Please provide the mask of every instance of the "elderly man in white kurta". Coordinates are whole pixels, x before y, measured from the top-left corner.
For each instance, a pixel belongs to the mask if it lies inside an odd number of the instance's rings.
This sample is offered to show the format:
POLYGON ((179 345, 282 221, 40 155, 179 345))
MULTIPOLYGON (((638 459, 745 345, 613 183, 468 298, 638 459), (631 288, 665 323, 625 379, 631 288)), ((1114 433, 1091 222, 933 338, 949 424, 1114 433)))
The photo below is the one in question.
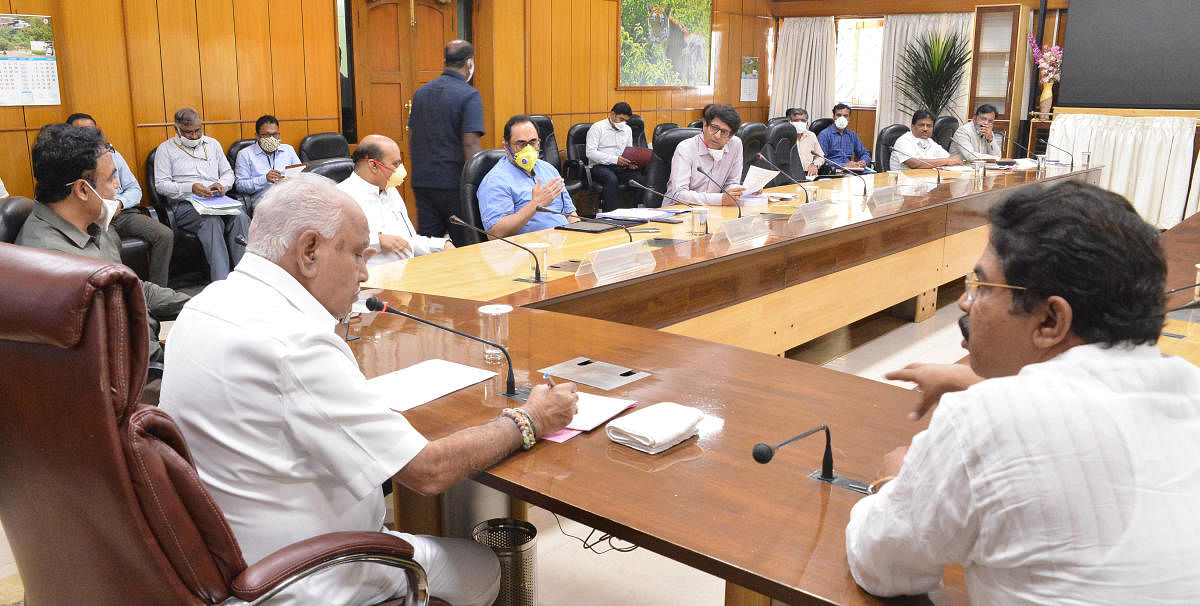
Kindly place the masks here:
POLYGON ((971 600, 974 604, 1193 604, 1200 593, 1200 440, 1200 369, 1183 359, 1162 355, 1155 345, 1163 324, 1165 265, 1157 234, 1120 195, 1070 181, 1052 188, 1026 188, 992 210, 990 241, 959 302, 970 367, 913 365, 888 377, 917 382, 927 407, 941 399, 927 430, 886 457, 874 494, 854 505, 846 532, 847 555, 853 576, 865 590, 883 596, 925 593, 939 587, 945 563, 962 563, 971 600))
MULTIPOLYGON (((384 503, 380 485, 390 477, 423 494, 436 494, 570 421, 577 400, 573 385, 536 386, 526 404, 486 423, 429 442, 388 405, 388 397, 368 385, 349 348, 333 329, 355 300, 370 254, 366 219, 353 201, 326 178, 306 173, 282 181, 264 194, 251 227, 246 256, 229 278, 205 288, 179 316, 168 345, 173 361, 164 374, 160 406, 176 420, 189 443, 199 475, 224 514, 248 561, 257 561, 273 551, 306 538, 337 531, 383 531, 384 503)), ((416 559, 427 571, 431 593, 458 605, 490 605, 499 590, 499 565, 493 552, 472 541, 395 533, 413 545, 416 559)), ((293 586, 282 604, 372 604, 404 595, 406 581, 401 570, 368 564, 343 565, 293 586)))
POLYGON ((953 156, 932 139, 934 120, 930 112, 922 109, 915 112, 911 123, 911 130, 897 139, 892 148, 889 170, 894 171, 959 165, 963 162, 957 157, 953 156))
POLYGON ((369 265, 376 265, 441 251, 454 246, 448 238, 423 236, 418 234, 409 217, 406 205, 398 189, 405 176, 401 153, 394 140, 380 135, 368 135, 358 144, 351 158, 355 161, 354 171, 337 187, 352 197, 366 215, 371 235, 371 247, 381 251, 369 260, 369 265))

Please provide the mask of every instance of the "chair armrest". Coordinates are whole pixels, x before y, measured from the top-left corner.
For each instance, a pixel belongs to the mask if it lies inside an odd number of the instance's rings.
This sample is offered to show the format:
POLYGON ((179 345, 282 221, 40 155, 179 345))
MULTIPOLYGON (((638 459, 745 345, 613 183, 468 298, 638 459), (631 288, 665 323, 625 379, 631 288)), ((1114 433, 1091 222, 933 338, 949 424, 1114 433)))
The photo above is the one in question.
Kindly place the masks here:
MULTIPOLYGON (((427 596, 424 571, 412 559, 414 551, 411 545, 401 538, 382 532, 336 532, 321 535, 287 546, 272 553, 247 568, 233 580, 231 585, 232 593, 242 600, 253 601, 283 588, 307 575, 337 564, 339 559, 348 556, 365 555, 380 556, 384 560, 403 560, 416 569, 418 575, 409 574, 409 592, 427 596), (414 583, 414 576, 418 576, 420 580, 414 583)), ((409 568, 395 561, 394 565, 409 568)), ((351 558, 342 561, 357 561, 351 558)))
POLYGON ((592 182, 590 168, 586 162, 577 159, 575 160, 564 160, 564 172, 568 178, 572 177, 581 181, 584 187, 590 189, 592 182))
POLYGON ((176 230, 176 223, 173 206, 174 204, 173 200, 155 196, 149 203, 157 215, 160 222, 171 228, 173 232, 176 230))

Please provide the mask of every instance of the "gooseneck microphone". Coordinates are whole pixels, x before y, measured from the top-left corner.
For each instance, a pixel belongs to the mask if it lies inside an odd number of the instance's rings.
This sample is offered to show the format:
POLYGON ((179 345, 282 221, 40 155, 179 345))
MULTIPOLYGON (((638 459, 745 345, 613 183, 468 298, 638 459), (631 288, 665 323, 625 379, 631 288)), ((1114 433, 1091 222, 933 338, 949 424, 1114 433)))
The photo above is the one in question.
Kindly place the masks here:
POLYGON ((508 366, 506 390, 502 395, 512 397, 517 395, 515 384, 515 377, 509 352, 504 346, 424 319, 391 307, 387 303, 376 297, 370 297, 365 302, 367 309, 374 312, 382 312, 394 314, 476 341, 499 349, 504 355, 508 366))
POLYGON ((1069 151, 1056 145, 1050 144, 1048 137, 1044 140, 1039 140, 1047 146, 1056 149, 1065 153, 1069 155, 1070 161, 1070 170, 1074 170, 1074 163, 1073 154, 1069 151))
MULTIPOLYGON (((627 226, 619 222, 606 220, 598 217, 581 219, 581 221, 598 223, 615 226, 624 230, 629 238, 629 242, 633 242, 633 238, 627 226)), ((572 216, 570 214, 544 207, 539 206, 534 210, 537 212, 559 215, 566 217, 572 216)))
POLYGON ((1033 154, 1031 154, 1029 149, 1017 142, 1015 138, 1007 138, 1008 142, 1014 145, 1026 153, 1026 157, 1029 158, 1033 156, 1033 154))
POLYGON ((821 431, 825 431, 825 447, 820 470, 815 471, 808 477, 865 494, 869 494, 870 487, 869 483, 838 476, 834 472, 833 458, 830 431, 827 425, 823 424, 800 434, 773 447, 765 443, 756 444, 752 450, 753 459, 761 464, 771 461, 776 451, 787 445, 821 431))
POLYGON ((940 167, 935 166, 921 158, 910 155, 908 159, 916 160, 927 167, 935 170, 937 177, 936 183, 941 185, 942 179, 941 173, 940 171, 940 167))
POLYGON ((687 202, 678 199, 658 191, 632 179, 627 182, 628 186, 638 188, 652 193, 661 198, 683 205, 691 207, 699 207, 704 205, 687 202))
POLYGON ((1172 294, 1183 291, 1195 288, 1195 287, 1200 286, 1200 282, 1196 284, 1193 284, 1173 289, 1166 291, 1165 294, 1172 294))
POLYGON ((738 214, 738 218, 742 218, 742 208, 738 199, 733 197, 722 184, 716 180, 706 171, 701 166, 696 166, 697 170, 720 188, 721 192, 732 200, 737 207, 738 214))
MULTIPOLYGON (((823 159, 828 163, 840 169, 844 172, 858 177, 863 182, 864 188, 864 196, 866 196, 868 188, 865 178, 857 172, 849 169, 843 165, 838 163, 819 153, 814 150, 811 153, 813 157, 823 159)), ((940 172, 939 174, 939 183, 940 181, 940 172)))
POLYGON ((474 231, 479 233, 505 242, 511 245, 526 251, 533 257, 534 265, 534 283, 543 283, 540 265, 536 254, 526 247, 504 237, 495 235, 466 223, 455 215, 451 215, 449 219, 451 223, 474 231))
POLYGON ((758 153, 758 158, 768 164, 782 175, 800 188, 804 192, 806 199, 806 203, 811 202, 808 192, 798 181, 785 171, 765 157, 762 153, 758 153))

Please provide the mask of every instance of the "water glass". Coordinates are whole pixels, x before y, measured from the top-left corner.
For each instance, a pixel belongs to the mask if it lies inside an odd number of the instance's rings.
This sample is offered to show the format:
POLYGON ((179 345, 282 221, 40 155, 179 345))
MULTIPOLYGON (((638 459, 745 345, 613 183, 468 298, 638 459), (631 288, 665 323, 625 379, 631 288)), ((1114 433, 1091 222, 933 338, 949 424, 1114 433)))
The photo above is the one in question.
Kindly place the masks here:
MULTIPOLYGON (((502 304, 489 304, 478 308, 481 317, 482 331, 482 338, 502 346, 507 346, 509 332, 508 321, 509 314, 513 311, 513 306, 502 304)), ((502 351, 498 348, 485 344, 484 349, 484 360, 491 363, 498 363, 504 359, 502 351)))

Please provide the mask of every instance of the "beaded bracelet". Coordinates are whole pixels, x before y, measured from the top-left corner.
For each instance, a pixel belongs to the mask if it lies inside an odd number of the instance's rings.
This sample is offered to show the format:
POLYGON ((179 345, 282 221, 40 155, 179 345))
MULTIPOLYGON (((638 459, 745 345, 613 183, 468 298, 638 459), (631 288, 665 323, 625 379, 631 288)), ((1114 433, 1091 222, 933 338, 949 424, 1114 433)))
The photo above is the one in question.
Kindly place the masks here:
POLYGON ((510 419, 518 426, 522 439, 522 449, 527 450, 531 449, 536 441, 536 437, 532 421, 526 412, 518 408, 505 408, 502 412, 502 416, 510 419))

